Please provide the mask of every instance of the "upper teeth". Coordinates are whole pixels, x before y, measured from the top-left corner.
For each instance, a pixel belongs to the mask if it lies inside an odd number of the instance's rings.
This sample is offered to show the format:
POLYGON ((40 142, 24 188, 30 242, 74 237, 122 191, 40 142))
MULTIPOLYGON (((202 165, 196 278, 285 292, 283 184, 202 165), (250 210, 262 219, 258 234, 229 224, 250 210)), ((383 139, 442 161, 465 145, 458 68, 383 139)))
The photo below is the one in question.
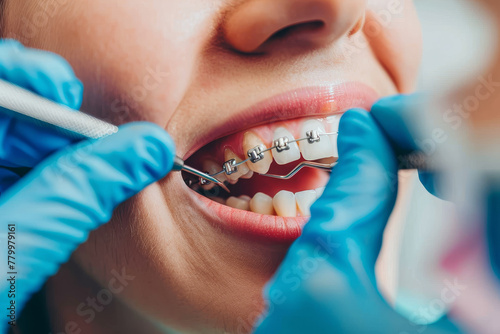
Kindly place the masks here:
MULTIPOLYGON (((339 115, 335 115, 327 118, 326 121, 329 125, 332 133, 334 133, 338 132, 339 124, 341 116, 339 115)), ((338 157, 338 148, 337 144, 338 134, 329 135, 329 137, 332 145, 331 146, 331 155, 335 157, 338 157)))
MULTIPOLYGON (((203 169, 207 174, 212 175, 217 174, 220 170, 220 165, 215 162, 216 161, 210 160, 206 160, 204 161, 203 162, 203 169)), ((223 182, 227 182, 227 177, 225 173, 221 173, 216 176, 216 177, 219 181, 223 182)), ((206 183, 202 186, 205 190, 209 190, 213 188, 215 184, 206 183)))
MULTIPOLYGON (((243 149, 247 154, 247 163, 243 166, 260 174, 266 174, 269 170, 273 157, 276 164, 283 165, 298 160, 301 156, 306 160, 316 160, 331 157, 338 157, 337 148, 337 134, 340 117, 339 115, 326 118, 331 132, 327 132, 323 123, 318 120, 308 120, 303 123, 300 133, 301 138, 296 140, 292 133, 283 127, 278 127, 274 132, 272 149, 267 149, 262 140, 255 134, 249 131, 245 133, 243 143, 243 149)), ((233 158, 235 160, 229 160, 225 162, 223 167, 224 171, 227 175, 236 174, 234 163, 238 160, 233 158)), ((249 177, 253 173, 244 173, 249 177)), ((227 156, 237 156, 235 154, 227 156)), ((230 180, 235 178, 234 175, 230 180)))
MULTIPOLYGON (((241 178, 251 178, 254 173, 264 174, 268 173, 273 160, 280 166, 298 160, 302 157, 306 160, 316 160, 331 157, 338 157, 337 142, 337 134, 340 116, 327 117, 326 122, 312 119, 305 121, 301 126, 298 139, 296 139, 290 131, 283 127, 275 129, 271 148, 267 148, 264 142, 256 133, 249 131, 243 135, 243 151, 247 156, 242 159, 233 151, 229 148, 225 149, 224 154, 225 162, 222 167, 212 160, 204 160, 203 165, 204 170, 209 174, 224 182, 227 181, 234 185, 241 178)), ((283 190, 277 193, 273 198, 263 193, 257 193, 252 199, 247 196, 230 197, 226 200, 216 196, 214 199, 231 207, 266 215, 276 214, 283 217, 310 216, 310 208, 313 202, 322 195, 324 188, 319 188, 315 190, 310 190, 294 193, 283 190)), ((213 184, 202 184, 204 191, 211 191, 213 184)))
POLYGON ((245 163, 238 166, 234 166, 238 163, 242 161, 230 148, 226 148, 224 154, 226 162, 224 165, 224 169, 226 173, 228 179, 230 183, 236 183, 239 178, 244 175, 248 173, 250 170, 247 164, 245 163))
MULTIPOLYGON (((249 169, 257 173, 264 174, 268 172, 272 162, 273 158, 270 151, 263 154, 263 159, 254 163, 252 162, 247 163, 249 169)), ((244 152, 248 152, 258 147, 266 148, 264 142, 257 135, 252 132, 246 132, 244 136, 243 143, 243 148, 244 152)))
POLYGON ((330 132, 327 132, 324 125, 321 121, 312 119, 305 121, 302 125, 300 132, 300 139, 297 140, 290 131, 283 127, 279 127, 275 129, 273 137, 273 146, 269 150, 258 135, 250 131, 245 133, 243 141, 243 149, 247 156, 244 160, 240 158, 230 149, 226 147, 224 156, 226 161, 222 167, 222 171, 213 172, 213 168, 210 168, 209 174, 213 175, 222 173, 230 183, 235 184, 239 178, 251 178, 254 172, 261 174, 266 174, 269 170, 273 160, 281 166, 300 159, 301 155, 306 160, 316 160, 331 157, 338 157, 337 142, 337 132, 340 119, 340 115, 327 117, 326 121, 330 132))

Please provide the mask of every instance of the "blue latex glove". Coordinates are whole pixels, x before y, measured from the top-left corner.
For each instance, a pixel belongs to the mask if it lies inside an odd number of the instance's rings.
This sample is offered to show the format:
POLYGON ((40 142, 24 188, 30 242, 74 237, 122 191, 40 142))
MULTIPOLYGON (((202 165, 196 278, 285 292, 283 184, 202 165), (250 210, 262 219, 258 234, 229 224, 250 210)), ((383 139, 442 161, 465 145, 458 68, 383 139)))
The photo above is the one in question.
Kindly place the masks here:
MULTIPOLYGON (((0 227, 0 244, 1 249, 0 266, 4 274, 11 271, 15 272, 15 297, 9 298, 10 284, 5 277, 0 280, 0 306, 4 313, 9 311, 11 300, 15 301, 16 315, 19 316, 23 307, 32 294, 39 290, 47 278, 56 273, 60 265, 66 262, 77 246, 86 240, 90 231, 109 221, 116 206, 167 174, 172 168, 175 149, 172 140, 164 130, 156 125, 145 123, 131 124, 121 127, 119 133, 100 140, 90 140, 74 144, 67 139, 49 131, 8 117, 0 111, 0 227), (7 259, 9 224, 15 224, 15 239, 11 239, 13 269, 7 259), (14 171, 22 167, 35 168, 21 179, 14 171)), ((62 58, 50 53, 28 49, 13 41, 0 41, 0 78, 31 90, 41 95, 74 108, 78 108, 81 100, 82 86, 67 63, 62 58)), ((4 317, 0 324, 0 332, 6 332, 8 318, 4 317)))
POLYGON ((486 234, 488 242, 488 246, 493 269, 498 279, 500 280, 500 175, 496 175, 496 177, 491 177, 488 184, 486 204, 487 204, 487 210, 486 214, 487 220, 487 229, 486 234))
MULTIPOLYGON (((431 159, 433 152, 427 148, 423 147, 426 141, 425 135, 421 133, 416 125, 417 117, 421 117, 421 110, 428 108, 429 104, 428 97, 422 94, 416 94, 412 95, 398 95, 384 98, 378 101, 372 108, 371 113, 378 124, 389 140, 397 156, 417 151, 427 153, 431 159)), ((443 198, 444 194, 438 190, 439 182, 436 182, 439 177, 439 173, 434 173, 423 171, 419 171, 420 180, 424 186, 430 193, 439 197, 443 198)))
POLYGON ((426 333, 458 333, 457 329, 445 319, 432 325, 422 326, 414 324, 394 311, 377 290, 375 276, 375 263, 381 248, 383 232, 396 200, 398 163, 390 142, 370 113, 362 110, 350 110, 342 117, 339 128, 338 146, 339 150, 339 162, 332 172, 332 176, 321 198, 312 205, 310 222, 305 225, 303 233, 291 247, 285 259, 264 292, 264 298, 269 302, 269 307, 255 333, 345 333, 396 334, 421 333, 424 328, 426 333))

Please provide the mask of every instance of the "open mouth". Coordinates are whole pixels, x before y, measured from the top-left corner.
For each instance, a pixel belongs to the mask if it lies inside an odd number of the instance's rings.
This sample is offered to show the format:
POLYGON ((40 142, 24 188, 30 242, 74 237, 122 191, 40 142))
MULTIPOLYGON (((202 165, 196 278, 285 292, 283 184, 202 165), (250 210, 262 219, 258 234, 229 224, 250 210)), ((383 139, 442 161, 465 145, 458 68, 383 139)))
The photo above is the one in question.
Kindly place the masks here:
POLYGON ((206 172, 225 184, 230 191, 229 193, 213 183, 208 183, 185 176, 185 180, 189 186, 200 194, 218 203, 240 210, 251 211, 258 214, 273 215, 284 217, 310 217, 310 206, 321 194, 330 174, 327 171, 310 167, 301 169, 289 179, 282 179, 275 176, 285 176, 297 166, 306 161, 330 166, 338 159, 337 136, 340 114, 336 114, 321 118, 302 118, 297 120, 281 121, 256 127, 216 140, 201 148, 188 160, 188 164, 206 172))
POLYGON ((332 166, 338 158, 337 145, 339 121, 343 112, 355 107, 369 109, 379 96, 372 88, 360 83, 344 83, 334 86, 308 87, 279 95, 238 113, 228 121, 214 129, 209 129, 208 134, 197 142, 187 154, 186 164, 213 176, 224 183, 230 191, 230 194, 215 184, 206 184, 183 172, 183 179, 192 190, 193 205, 215 228, 257 239, 289 242, 297 239, 310 214, 310 207, 321 194, 330 176, 328 171, 314 168, 303 168, 292 177, 286 180, 269 177, 265 175, 286 175, 298 165, 313 162, 332 166))

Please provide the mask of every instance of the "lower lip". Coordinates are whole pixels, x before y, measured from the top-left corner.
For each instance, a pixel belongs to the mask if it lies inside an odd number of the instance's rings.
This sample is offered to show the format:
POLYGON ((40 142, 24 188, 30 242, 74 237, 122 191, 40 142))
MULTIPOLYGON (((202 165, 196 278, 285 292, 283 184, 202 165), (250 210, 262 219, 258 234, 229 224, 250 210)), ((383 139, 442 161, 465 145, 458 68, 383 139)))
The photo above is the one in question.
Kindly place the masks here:
POLYGON ((302 217, 282 217, 258 214, 253 212, 240 210, 218 203, 203 196, 195 192, 189 191, 195 196, 200 208, 206 215, 207 220, 216 228, 243 238, 247 240, 262 241, 285 243, 291 243, 299 237, 308 218, 302 217))
MULTIPOLYGON (((291 243, 299 237, 308 218, 304 217, 284 217, 264 215, 232 208, 209 199, 193 191, 189 191, 194 197, 194 202, 198 203, 200 211, 205 213, 207 219, 214 227, 249 240, 268 242, 291 243)), ((352 108, 361 108, 369 110, 378 97, 377 93, 371 88, 365 85, 356 83, 347 83, 338 86, 328 87, 306 88, 308 94, 303 94, 305 98, 300 98, 300 92, 287 93, 271 99, 267 105, 271 106, 276 100, 287 101, 293 100, 295 103, 287 105, 287 109, 295 109, 291 118, 314 116, 324 116, 345 111, 352 108), (322 110, 324 106, 333 103, 338 110, 322 110), (311 112, 311 106, 317 107, 315 112, 311 112)), ((270 113, 264 101, 264 107, 259 107, 266 113, 270 113)))

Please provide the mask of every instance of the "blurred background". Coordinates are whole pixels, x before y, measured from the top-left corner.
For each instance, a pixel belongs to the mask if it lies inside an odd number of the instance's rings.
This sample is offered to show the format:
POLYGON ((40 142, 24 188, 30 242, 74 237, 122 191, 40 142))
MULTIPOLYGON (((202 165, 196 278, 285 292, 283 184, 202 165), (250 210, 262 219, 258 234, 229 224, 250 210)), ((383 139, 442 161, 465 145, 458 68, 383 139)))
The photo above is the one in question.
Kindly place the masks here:
MULTIPOLYGON (((413 191, 405 198, 407 211, 404 224, 397 232, 400 236, 398 245, 391 248, 398 253, 394 271, 394 278, 396 289, 396 308, 411 319, 418 319, 422 322, 432 322, 441 317, 447 310, 432 307, 432 301, 439 298, 444 285, 439 266, 440 256, 453 240, 455 232, 454 227, 448 218, 454 208, 448 203, 427 194, 414 174, 407 181, 413 183, 413 191)), ((491 20, 483 9, 466 0, 414 0, 422 23, 424 45, 422 66, 418 84, 420 89, 433 92, 447 89, 461 84, 467 80, 475 80, 488 63, 494 51, 496 36, 492 27, 491 20)))
POLYGON ((487 14, 478 6, 471 1, 465 0, 414 0, 422 23, 424 47, 423 59, 419 84, 421 89, 433 90, 455 85, 467 79, 474 79, 488 61, 493 51, 492 47, 496 38, 487 14))

